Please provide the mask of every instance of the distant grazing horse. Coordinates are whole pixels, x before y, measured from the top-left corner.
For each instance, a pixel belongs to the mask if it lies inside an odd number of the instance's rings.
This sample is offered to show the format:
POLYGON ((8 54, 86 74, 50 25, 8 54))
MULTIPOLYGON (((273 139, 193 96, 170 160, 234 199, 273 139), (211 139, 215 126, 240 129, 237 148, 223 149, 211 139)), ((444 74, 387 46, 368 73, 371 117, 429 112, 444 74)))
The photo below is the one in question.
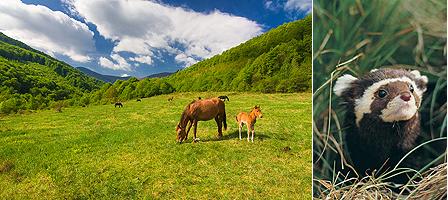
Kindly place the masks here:
POLYGON ((174 97, 170 97, 169 96, 168 101, 172 101, 174 97))
POLYGON ((123 105, 121 102, 116 102, 115 105, 116 108, 118 105, 119 108, 124 106, 123 105))
POLYGON ((252 133, 252 143, 254 139, 254 125, 256 122, 256 118, 258 117, 262 118, 262 114, 260 106, 255 106, 249 114, 248 114, 245 112, 241 112, 237 115, 236 119, 239 127, 239 138, 241 141, 241 132, 243 124, 246 124, 248 130, 247 131, 247 139, 249 142, 249 136, 251 131, 252 133))
POLYGON ((177 137, 177 141, 181 143, 188 139, 188 134, 192 125, 194 126, 194 135, 193 142, 197 142, 198 138, 196 138, 197 127, 198 121, 207 121, 213 119, 216 121, 218 128, 218 138, 222 138, 222 123, 224 126, 224 130, 227 130, 226 115, 225 109, 225 105, 223 101, 217 98, 211 98, 213 99, 195 100, 186 106, 181 116, 180 121, 176 127, 177 137), (187 130, 186 131, 188 123, 190 123, 187 130))
POLYGON ((218 98, 224 101, 226 100, 229 101, 229 100, 228 96, 222 95, 224 96, 218 96, 218 98))

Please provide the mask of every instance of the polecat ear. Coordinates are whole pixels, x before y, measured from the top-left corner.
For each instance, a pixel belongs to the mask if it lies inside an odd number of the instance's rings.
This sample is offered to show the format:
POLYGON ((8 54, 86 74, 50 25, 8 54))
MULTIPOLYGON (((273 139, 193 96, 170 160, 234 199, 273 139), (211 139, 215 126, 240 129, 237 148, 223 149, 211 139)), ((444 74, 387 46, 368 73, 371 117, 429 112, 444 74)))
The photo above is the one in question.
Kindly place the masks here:
POLYGON ((353 75, 346 74, 338 78, 333 88, 334 93, 338 96, 341 96, 343 92, 350 88, 351 84, 358 79, 352 76, 353 75))
POLYGON ((424 93, 426 91, 428 80, 427 76, 421 75, 419 71, 417 70, 412 70, 414 71, 409 72, 414 75, 416 80, 417 80, 417 83, 418 87, 422 89, 424 93))
POLYGON ((412 70, 414 71, 409 72, 414 75, 416 79, 420 80, 424 83, 427 84, 428 82, 428 78, 426 76, 419 74, 421 73, 417 70, 412 70))

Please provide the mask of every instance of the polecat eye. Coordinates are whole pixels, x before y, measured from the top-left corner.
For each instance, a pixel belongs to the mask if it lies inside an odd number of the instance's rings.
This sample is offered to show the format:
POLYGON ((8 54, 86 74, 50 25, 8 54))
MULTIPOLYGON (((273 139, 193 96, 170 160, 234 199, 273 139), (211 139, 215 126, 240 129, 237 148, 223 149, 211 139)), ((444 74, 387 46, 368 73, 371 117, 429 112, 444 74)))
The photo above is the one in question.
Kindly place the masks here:
POLYGON ((383 98, 387 96, 388 92, 385 90, 382 89, 378 91, 378 96, 381 98, 383 98))
POLYGON ((413 93, 414 92, 414 88, 412 84, 410 84, 409 89, 410 87, 410 92, 413 93))

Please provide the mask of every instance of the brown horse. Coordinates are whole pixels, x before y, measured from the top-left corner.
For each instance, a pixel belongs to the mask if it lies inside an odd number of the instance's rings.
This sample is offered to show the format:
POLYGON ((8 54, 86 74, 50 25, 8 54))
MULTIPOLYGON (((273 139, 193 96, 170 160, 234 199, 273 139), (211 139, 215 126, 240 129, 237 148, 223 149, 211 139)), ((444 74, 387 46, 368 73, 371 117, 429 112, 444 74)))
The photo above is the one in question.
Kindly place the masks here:
POLYGON ((254 125, 256 122, 256 118, 258 117, 262 118, 262 114, 260 106, 255 106, 250 113, 250 114, 245 113, 247 112, 241 112, 237 115, 236 119, 239 127, 239 138, 241 141, 241 132, 243 124, 246 124, 248 130, 247 131, 247 140, 249 141, 250 132, 252 132, 252 143, 254 140, 254 125))
POLYGON ((196 138, 197 126, 198 121, 206 121, 210 120, 214 118, 217 124, 218 128, 218 138, 222 138, 222 124, 224 124, 224 130, 227 130, 226 116, 225 109, 225 105, 223 101, 217 98, 213 98, 211 99, 195 100, 186 106, 181 116, 180 122, 178 124, 176 128, 177 136, 177 141, 181 143, 188 139, 188 134, 192 125, 194 126, 194 135, 193 142, 197 142, 198 138, 196 138), (186 131, 188 123, 190 123, 187 130, 186 131))

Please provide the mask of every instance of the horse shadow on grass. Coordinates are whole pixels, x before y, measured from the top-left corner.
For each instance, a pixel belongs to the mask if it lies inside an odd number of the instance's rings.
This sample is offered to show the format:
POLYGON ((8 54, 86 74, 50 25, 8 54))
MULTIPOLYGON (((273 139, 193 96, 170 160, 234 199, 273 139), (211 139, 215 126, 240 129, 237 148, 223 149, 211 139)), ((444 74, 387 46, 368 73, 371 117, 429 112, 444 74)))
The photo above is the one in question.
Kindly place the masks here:
MULTIPOLYGON (((222 137, 220 138, 219 138, 216 136, 215 136, 204 138, 205 139, 200 141, 202 142, 221 141, 236 139, 239 139, 239 131, 237 130, 230 133, 231 134, 226 134, 226 132, 224 132, 222 137)), ((259 133, 255 132, 254 139, 254 141, 262 141, 268 139, 272 138, 271 137, 262 133, 259 133)), ((247 131, 243 131, 242 130, 241 135, 242 140, 247 140, 247 131)))

